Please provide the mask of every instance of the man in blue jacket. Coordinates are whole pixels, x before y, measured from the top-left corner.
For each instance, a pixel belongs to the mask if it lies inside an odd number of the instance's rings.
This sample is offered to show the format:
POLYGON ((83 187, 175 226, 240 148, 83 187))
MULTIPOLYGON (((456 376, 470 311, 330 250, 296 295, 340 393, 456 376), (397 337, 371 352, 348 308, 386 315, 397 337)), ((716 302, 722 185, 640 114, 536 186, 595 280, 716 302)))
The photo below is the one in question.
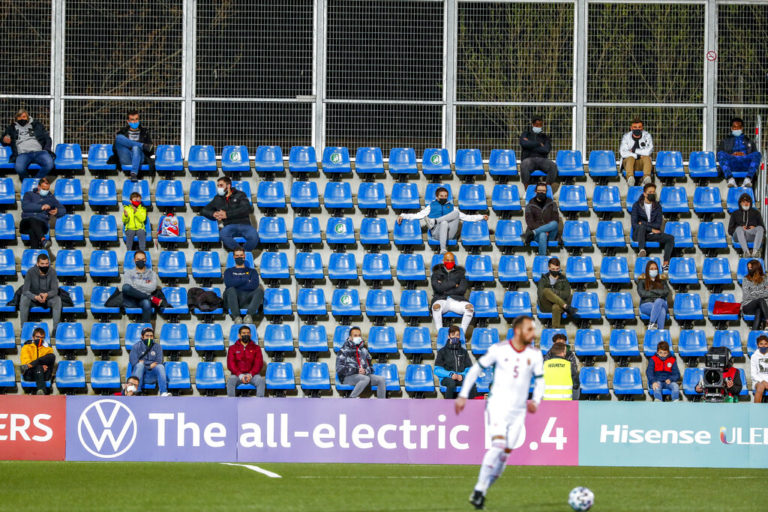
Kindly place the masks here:
MULTIPOLYGON (((460 328, 456 325, 452 325, 449 329, 449 336, 446 343, 437 353, 435 361, 435 373, 440 380, 440 384, 445 387, 444 398, 449 399, 455 399, 458 395, 458 389, 461 388, 464 378, 473 364, 470 356, 467 350, 462 346, 460 337, 461 333, 460 328)), ((475 385, 470 391, 469 398, 473 398, 478 394, 475 385)))
POLYGON ((15 121, 8 126, 0 140, 3 146, 10 146, 12 151, 9 161, 15 163, 15 169, 21 180, 29 177, 28 169, 31 164, 36 163, 40 166, 40 170, 36 173, 35 178, 41 178, 49 174, 54 169, 54 163, 52 149, 52 140, 42 123, 35 119, 31 118, 26 110, 22 109, 16 112, 15 121))
POLYGON ((665 341, 660 341, 657 346, 657 352, 649 359, 646 374, 649 388, 654 399, 658 401, 663 401, 663 390, 666 389, 670 390, 671 401, 677 401, 679 398, 679 385, 680 375, 675 356, 670 354, 669 344, 665 341))
POLYGON ((225 291, 223 297, 226 306, 235 324, 245 323, 250 324, 254 323, 254 319, 263 303, 264 291, 259 282, 259 275, 257 271, 246 264, 245 249, 239 248, 233 251, 235 266, 227 269, 224 274, 225 291), (240 310, 244 307, 248 310, 245 317, 241 319, 240 310))
POLYGON ((632 239, 638 242, 638 257, 646 257, 646 242, 659 242, 663 247, 663 272, 667 273, 669 269, 669 261, 674 248, 675 240, 673 236, 662 232, 662 210, 656 196, 656 186, 652 183, 647 183, 643 188, 643 194, 632 207, 631 213, 632 239))
POLYGON ((49 231, 50 223, 53 219, 60 218, 66 214, 66 208, 55 198, 50 189, 50 180, 46 176, 40 179, 37 187, 25 193, 22 199, 22 213, 19 227, 20 233, 29 235, 31 248, 36 249, 44 248, 50 250, 51 244, 50 239, 46 239, 46 235, 49 231))
POLYGON ((731 121, 731 133, 720 142, 718 149, 717 158, 724 176, 727 181, 729 187, 736 187, 736 182, 733 176, 733 172, 746 172, 747 176, 742 183, 742 187, 752 187, 752 182, 759 168, 761 161, 761 153, 757 151, 755 143, 743 134, 743 119, 734 117, 731 121))
POLYGON ((163 363, 163 352, 162 347, 154 338, 154 330, 150 327, 143 329, 141 335, 142 339, 136 342, 132 347, 129 356, 129 360, 133 370, 133 375, 139 379, 139 392, 143 389, 145 374, 151 374, 156 377, 158 388, 161 396, 171 396, 167 389, 167 382, 165 370, 163 363))

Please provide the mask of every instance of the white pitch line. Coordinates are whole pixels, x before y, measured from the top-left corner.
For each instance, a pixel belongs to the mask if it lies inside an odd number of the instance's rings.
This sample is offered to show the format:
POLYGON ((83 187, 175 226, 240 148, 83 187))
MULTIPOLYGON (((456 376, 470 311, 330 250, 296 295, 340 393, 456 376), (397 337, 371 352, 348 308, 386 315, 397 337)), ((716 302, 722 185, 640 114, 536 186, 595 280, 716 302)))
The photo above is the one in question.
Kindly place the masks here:
MULTIPOLYGON (((608 479, 614 480, 618 479, 635 480, 667 480, 671 479, 680 480, 699 479, 702 477, 696 476, 620 476, 596 475, 585 477, 581 475, 536 476, 528 475, 515 475, 515 479, 532 479, 539 480, 571 478, 608 479)), ((372 476, 367 475, 349 476, 309 475, 295 476, 295 478, 304 479, 373 479, 377 480, 396 479, 466 479, 471 477, 457 476, 372 476)), ((717 478, 728 480, 739 480, 762 479, 762 476, 723 476, 717 478)))
POLYGON ((275 473, 264 469, 254 465, 246 464, 222 463, 220 464, 231 466, 236 466, 243 467, 248 469, 262 474, 270 478, 282 478, 281 475, 275 473))

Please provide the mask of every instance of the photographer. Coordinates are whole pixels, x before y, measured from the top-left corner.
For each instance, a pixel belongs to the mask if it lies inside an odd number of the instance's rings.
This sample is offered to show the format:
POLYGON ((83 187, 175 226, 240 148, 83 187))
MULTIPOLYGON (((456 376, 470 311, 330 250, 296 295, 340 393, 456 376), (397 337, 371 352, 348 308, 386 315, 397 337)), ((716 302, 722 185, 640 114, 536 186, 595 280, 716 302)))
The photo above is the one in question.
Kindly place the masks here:
MULTIPOLYGON (((695 389, 697 393, 702 393, 714 390, 722 396, 725 400, 710 400, 713 401, 724 401, 730 403, 734 403, 738 402, 738 396, 742 389, 743 385, 739 370, 733 367, 729 349, 725 349, 726 353, 724 368, 722 369, 723 383, 723 387, 718 388, 714 387, 706 388, 703 375, 695 389)), ((716 348, 711 348, 709 352, 713 352, 716 348)))

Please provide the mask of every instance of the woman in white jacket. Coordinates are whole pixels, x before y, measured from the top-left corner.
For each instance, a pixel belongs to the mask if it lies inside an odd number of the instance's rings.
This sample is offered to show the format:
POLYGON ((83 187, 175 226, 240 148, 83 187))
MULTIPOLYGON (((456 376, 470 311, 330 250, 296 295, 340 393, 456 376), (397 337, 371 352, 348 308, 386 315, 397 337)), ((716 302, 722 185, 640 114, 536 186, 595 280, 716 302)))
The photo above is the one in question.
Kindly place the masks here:
POLYGON ((620 147, 620 155, 622 159, 621 166, 626 172, 627 182, 630 187, 635 185, 635 167, 642 167, 643 177, 641 185, 651 182, 652 164, 651 155, 653 151, 653 140, 651 134, 643 129, 643 121, 636 117, 631 124, 631 131, 625 134, 622 139, 620 147), (640 165, 637 164, 639 159, 640 165))

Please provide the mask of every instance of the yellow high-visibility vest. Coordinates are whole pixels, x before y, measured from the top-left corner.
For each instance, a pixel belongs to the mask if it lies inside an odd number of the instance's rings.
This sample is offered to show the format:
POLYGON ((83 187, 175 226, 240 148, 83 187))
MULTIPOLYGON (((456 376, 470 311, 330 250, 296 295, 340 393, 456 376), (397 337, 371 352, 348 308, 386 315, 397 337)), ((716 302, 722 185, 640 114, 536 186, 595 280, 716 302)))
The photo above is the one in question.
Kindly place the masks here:
POLYGON ((571 372, 571 362, 562 358, 553 358, 544 362, 544 371, 545 387, 544 400, 572 400, 573 382, 571 372))

